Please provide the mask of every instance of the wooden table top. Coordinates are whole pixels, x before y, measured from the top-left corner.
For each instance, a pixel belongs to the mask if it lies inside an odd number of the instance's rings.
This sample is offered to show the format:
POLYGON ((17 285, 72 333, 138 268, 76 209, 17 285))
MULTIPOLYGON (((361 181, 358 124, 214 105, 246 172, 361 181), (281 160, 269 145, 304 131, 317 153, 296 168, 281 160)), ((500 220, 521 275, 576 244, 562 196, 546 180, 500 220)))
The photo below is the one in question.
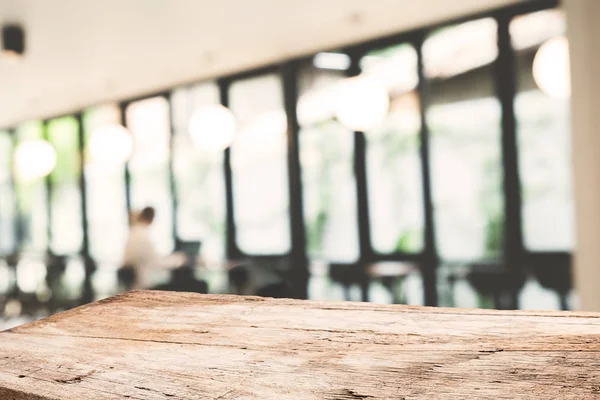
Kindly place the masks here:
POLYGON ((356 303, 300 301, 163 292, 139 291, 123 294, 0 333, 0 400, 45 399, 215 399, 309 399, 600 399, 600 314, 551 312, 516 312, 427 308, 356 303))

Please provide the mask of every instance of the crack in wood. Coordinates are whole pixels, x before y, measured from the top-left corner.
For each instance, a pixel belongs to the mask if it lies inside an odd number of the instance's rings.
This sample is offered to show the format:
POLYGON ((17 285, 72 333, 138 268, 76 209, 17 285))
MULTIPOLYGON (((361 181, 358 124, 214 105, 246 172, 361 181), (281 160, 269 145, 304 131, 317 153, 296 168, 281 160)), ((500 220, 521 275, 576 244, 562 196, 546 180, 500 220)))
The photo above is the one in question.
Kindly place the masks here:
POLYGON ((84 378, 86 378, 90 376, 96 372, 96 370, 91 370, 91 371, 85 374, 81 374, 71 378, 65 379, 55 379, 56 382, 61 383, 70 384, 77 383, 81 382, 84 378))
POLYGON ((228 390, 226 393, 225 393, 214 398, 214 400, 219 400, 223 399, 228 395, 237 391, 237 388, 236 388, 228 390))
POLYGON ((242 379, 240 383, 234 388, 229 390, 221 395, 218 396, 213 399, 214 400, 219 400, 224 399, 230 394, 235 393, 239 393, 239 390, 244 384, 248 379, 248 377, 242 379))
MULTIPOLYGON (((326 397, 327 400, 346 400, 367 399, 371 399, 376 397, 364 394, 361 394, 354 390, 350 389, 342 389, 342 390, 331 393, 331 397, 326 397)), ((398 400, 403 400, 403 398, 399 398, 398 400)))
POLYGON ((489 349, 479 350, 480 353, 492 354, 500 352, 502 352, 505 350, 502 348, 496 348, 494 349, 489 349))
POLYGON ((159 393, 167 397, 175 397, 175 394, 169 393, 149 388, 142 386, 134 386, 134 388, 141 390, 148 391, 152 392, 159 393))

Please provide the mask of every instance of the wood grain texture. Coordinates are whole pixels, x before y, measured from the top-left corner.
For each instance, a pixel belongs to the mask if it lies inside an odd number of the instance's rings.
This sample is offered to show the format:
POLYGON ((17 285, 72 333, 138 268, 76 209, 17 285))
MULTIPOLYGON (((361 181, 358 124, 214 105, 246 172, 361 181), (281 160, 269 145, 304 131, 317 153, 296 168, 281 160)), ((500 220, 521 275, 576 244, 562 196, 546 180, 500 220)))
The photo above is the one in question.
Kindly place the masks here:
POLYGON ((360 303, 318 302, 164 292, 136 291, 117 296, 0 333, 0 400, 95 399, 221 399, 341 399, 600 399, 600 314, 582 313, 489 311, 390 306, 360 303))

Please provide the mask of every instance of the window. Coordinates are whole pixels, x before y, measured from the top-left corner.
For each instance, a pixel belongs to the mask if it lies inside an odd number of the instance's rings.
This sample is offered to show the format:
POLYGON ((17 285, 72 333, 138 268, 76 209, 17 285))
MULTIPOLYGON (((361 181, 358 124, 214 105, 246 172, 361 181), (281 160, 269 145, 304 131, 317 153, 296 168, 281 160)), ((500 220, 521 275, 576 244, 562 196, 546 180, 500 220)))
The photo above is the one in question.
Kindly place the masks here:
POLYGON ((299 77, 300 95, 297 106, 297 111, 300 128, 299 138, 300 144, 300 159, 302 171, 304 218, 306 229, 308 253, 311 258, 332 261, 356 261, 359 256, 357 214, 357 197, 354 170, 354 133, 335 120, 333 112, 336 86, 346 77, 343 71, 332 69, 323 69, 330 64, 323 65, 322 56, 313 60, 314 64, 306 64, 302 69, 299 77))
POLYGON ((114 124, 119 124, 121 119, 119 108, 115 105, 105 105, 86 110, 83 117, 86 154, 84 173, 86 178, 88 230, 90 254, 98 263, 109 263, 116 266, 120 263, 128 232, 128 220, 126 203, 125 170, 123 164, 103 163, 89 156, 89 144, 92 133, 97 129, 114 124))
POLYGON ((290 248, 289 205, 286 134, 287 128, 287 119, 283 107, 283 95, 281 82, 278 76, 270 74, 235 82, 230 89, 230 107, 237 120, 238 130, 236 137, 231 147, 231 163, 233 178, 234 213, 237 232, 236 240, 240 250, 248 254, 285 254, 290 248))
POLYGON ((51 225, 50 248, 54 254, 73 254, 79 252, 81 248, 83 235, 82 226, 82 217, 81 198, 79 188, 79 179, 81 171, 79 148, 79 126, 77 121, 73 116, 50 120, 47 126, 48 139, 55 149, 57 154, 57 164, 50 176, 51 187, 50 198, 51 216, 52 214, 51 225))
POLYGON ((571 183, 570 122, 568 85, 569 77, 567 72, 559 68, 560 64, 568 63, 568 54, 556 55, 548 62, 540 59, 537 67, 534 63, 544 44, 548 43, 543 50, 553 51, 550 46, 560 46, 560 40, 564 40, 565 28, 565 16, 561 10, 548 10, 515 18, 511 23, 510 28, 516 58, 517 92, 514 105, 516 114, 522 203, 524 244, 526 248, 533 251, 564 250, 572 250, 574 238, 573 201, 571 183), (551 86, 543 87, 549 77, 551 86), (545 91, 539 89, 540 85, 545 91))
POLYGON ((0 131, 0 255, 4 255, 12 253, 16 249, 17 241, 15 235, 15 214, 16 208, 14 190, 12 179, 12 161, 13 145, 11 135, 5 131, 0 131))
POLYGON ((188 123, 195 110, 203 106, 219 104, 219 91, 217 85, 213 83, 208 83, 175 90, 172 96, 174 134, 173 141, 173 170, 175 182, 177 205, 177 233, 179 238, 186 241, 202 241, 201 252, 204 260, 209 261, 224 260, 226 207, 224 168, 224 152, 215 152, 205 151, 193 147, 188 131, 188 123))
MULTIPOLYGON (((42 254, 46 252, 48 243, 48 222, 47 191, 45 178, 24 179, 17 171, 16 176, 16 190, 19 209, 19 222, 22 229, 22 236, 21 249, 27 252, 42 254)), ((17 140, 17 146, 31 141, 43 139, 43 129, 41 121, 32 121, 20 125, 16 130, 17 140)))
POLYGON ((156 97, 132 103, 126 109, 127 125, 134 138, 134 150, 128 165, 131 177, 130 193, 131 197, 131 206, 133 210, 140 210, 147 206, 153 206, 156 211, 156 218, 152 225, 151 236, 158 251, 166 255, 174 249, 172 201, 169 172, 170 126, 169 104, 164 97, 156 97))
POLYGON ((416 50, 410 45, 403 44, 369 52, 361 61, 362 74, 380 82, 387 90, 390 95, 390 110, 385 120, 378 128, 366 133, 367 147, 367 174, 370 223, 372 244, 376 252, 381 253, 405 252, 410 253, 422 251, 424 236, 424 220, 422 178, 420 155, 420 140, 419 135, 421 124, 419 95, 416 90, 418 83, 416 50))
POLYGON ((430 92, 429 107, 426 114, 431 136, 431 163, 436 239, 440 255, 443 260, 457 261, 500 257, 502 253, 504 214, 502 184, 501 135, 501 107, 495 95, 493 76, 493 63, 497 56, 497 23, 492 19, 483 19, 443 29, 432 34, 426 39, 423 49, 425 75, 429 81, 430 92))

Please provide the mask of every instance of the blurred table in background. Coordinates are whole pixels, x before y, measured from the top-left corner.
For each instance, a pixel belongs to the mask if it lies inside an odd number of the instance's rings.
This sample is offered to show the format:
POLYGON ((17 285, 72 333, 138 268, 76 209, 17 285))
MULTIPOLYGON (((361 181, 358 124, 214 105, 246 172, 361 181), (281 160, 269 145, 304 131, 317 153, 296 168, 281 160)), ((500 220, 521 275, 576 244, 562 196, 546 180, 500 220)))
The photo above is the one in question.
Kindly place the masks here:
POLYGON ((360 286, 361 297, 362 301, 366 302, 370 301, 369 294, 369 287, 372 282, 381 282, 384 287, 390 292, 392 304, 405 303, 402 293, 398 293, 402 281, 411 273, 420 271, 416 263, 391 261, 380 261, 382 262, 364 263, 329 263, 329 273, 333 281, 340 283, 343 287, 345 300, 351 300, 350 292, 350 288, 355 285, 360 286))

